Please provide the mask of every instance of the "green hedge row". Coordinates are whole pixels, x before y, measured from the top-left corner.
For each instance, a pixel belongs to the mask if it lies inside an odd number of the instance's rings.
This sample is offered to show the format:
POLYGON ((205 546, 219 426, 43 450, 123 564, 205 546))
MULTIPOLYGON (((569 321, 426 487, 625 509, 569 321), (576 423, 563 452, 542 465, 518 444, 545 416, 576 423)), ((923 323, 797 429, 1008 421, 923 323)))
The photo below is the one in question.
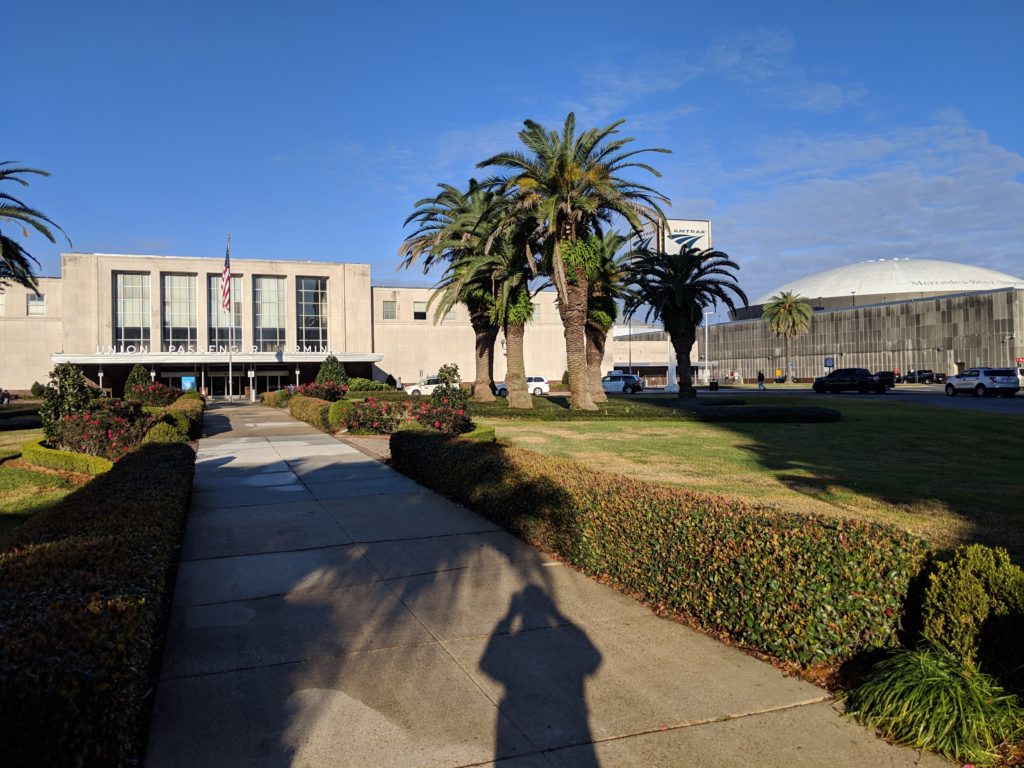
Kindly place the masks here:
POLYGON ((22 459, 37 466, 58 470, 68 471, 86 475, 97 476, 108 472, 113 465, 111 461, 102 457, 49 448, 44 445, 45 438, 24 442, 21 449, 22 459))
POLYGON ((344 426, 345 419, 348 412, 353 406, 353 402, 346 400, 339 400, 330 404, 328 419, 329 431, 336 432, 344 426))
POLYGON ((866 647, 895 645, 908 583, 918 573, 927 548, 921 540, 894 528, 848 520, 818 518, 756 510, 742 502, 660 486, 612 474, 593 471, 577 463, 498 444, 449 438, 436 432, 396 432, 390 442, 393 464, 399 471, 486 516, 530 542, 558 554, 588 574, 604 576, 620 588, 711 630, 728 634, 739 643, 780 658, 806 664, 844 659, 866 647))
POLYGON ((330 413, 332 403, 328 401, 300 395, 294 395, 288 403, 289 413, 295 418, 305 422, 325 432, 331 432, 330 413))
POLYGON ((364 391, 350 392, 347 397, 352 400, 364 400, 369 397, 379 401, 400 401, 412 399, 429 399, 425 396, 421 396, 414 398, 405 391, 388 389, 387 391, 364 391))
POLYGON ((0 554, 0 741, 5 766, 112 766, 138 764, 156 677, 185 513, 188 509, 195 456, 191 447, 179 445, 147 445, 121 459, 111 470, 64 499, 58 506, 25 522, 0 554))

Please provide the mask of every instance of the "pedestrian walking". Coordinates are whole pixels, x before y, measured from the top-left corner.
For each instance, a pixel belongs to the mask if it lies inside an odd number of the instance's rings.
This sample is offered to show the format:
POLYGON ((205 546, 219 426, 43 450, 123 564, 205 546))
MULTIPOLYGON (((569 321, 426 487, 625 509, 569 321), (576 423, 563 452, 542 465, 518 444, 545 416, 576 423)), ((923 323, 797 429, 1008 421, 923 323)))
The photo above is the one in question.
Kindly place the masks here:
POLYGON ((765 376, 763 371, 759 370, 757 375, 758 389, 762 391, 766 391, 765 383, 765 376))

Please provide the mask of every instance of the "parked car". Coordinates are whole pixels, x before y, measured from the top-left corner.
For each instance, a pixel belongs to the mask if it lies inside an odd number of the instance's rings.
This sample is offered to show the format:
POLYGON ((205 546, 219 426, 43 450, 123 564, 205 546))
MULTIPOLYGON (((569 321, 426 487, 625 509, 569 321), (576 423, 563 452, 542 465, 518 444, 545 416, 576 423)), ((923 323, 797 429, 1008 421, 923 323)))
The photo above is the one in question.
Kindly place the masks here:
POLYGON ((843 368, 834 370, 826 376, 816 378, 811 388, 817 393, 831 392, 836 393, 849 390, 863 393, 874 392, 880 394, 885 394, 887 388, 885 383, 867 369, 863 368, 843 368))
POLYGON ((409 394, 414 395, 431 395, 435 389, 442 385, 438 377, 427 377, 415 384, 407 387, 409 394))
MULTIPOLYGON (((550 393, 550 386, 548 382, 544 377, 538 376, 526 376, 527 390, 533 395, 538 396, 550 393)), ((508 397, 508 388, 504 382, 500 382, 495 384, 497 396, 508 397)))
POLYGON ((970 368, 949 378, 945 386, 945 394, 952 397, 961 392, 971 392, 974 396, 1000 395, 1007 397, 1013 397, 1021 388, 1017 373, 1013 368, 970 368))
POLYGON ((605 392, 614 393, 623 392, 621 393, 632 394, 642 391, 644 387, 642 380, 636 375, 615 372, 602 378, 602 386, 605 392))
POLYGON ((887 389, 892 389, 895 387, 897 376, 891 371, 880 371, 873 374, 876 376, 884 383, 887 389))
POLYGON ((911 383, 930 384, 935 382, 935 375, 933 371, 928 369, 919 369, 921 370, 907 372, 903 377, 904 383, 911 383))

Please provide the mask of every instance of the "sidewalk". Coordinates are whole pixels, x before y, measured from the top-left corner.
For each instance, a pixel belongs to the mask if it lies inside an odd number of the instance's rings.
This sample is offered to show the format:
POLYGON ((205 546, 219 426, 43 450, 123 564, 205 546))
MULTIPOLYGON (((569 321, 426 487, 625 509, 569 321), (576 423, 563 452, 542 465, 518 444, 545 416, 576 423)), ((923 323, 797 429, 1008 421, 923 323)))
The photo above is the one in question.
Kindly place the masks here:
POLYGON ((277 411, 253 405, 215 405, 209 410, 197 460, 196 477, 146 761, 149 768, 217 766, 462 766, 497 765, 513 768, 620 766, 948 766, 945 760, 890 746, 837 713, 825 692, 675 623, 655 617, 643 606, 558 564, 472 513, 426 490, 376 460, 277 411))

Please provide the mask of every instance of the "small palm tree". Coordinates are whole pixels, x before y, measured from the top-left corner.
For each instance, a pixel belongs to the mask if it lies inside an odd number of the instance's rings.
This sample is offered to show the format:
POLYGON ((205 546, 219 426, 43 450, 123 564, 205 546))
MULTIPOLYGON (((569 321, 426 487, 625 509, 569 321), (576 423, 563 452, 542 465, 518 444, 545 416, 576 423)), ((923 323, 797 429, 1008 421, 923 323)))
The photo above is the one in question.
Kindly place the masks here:
MULTIPOLYGON (((33 290, 38 295, 38 282, 33 272, 33 262, 38 266, 38 261, 18 242, 0 230, 0 286, 8 285, 11 281, 33 290)), ((57 242, 48 225, 59 231, 67 237, 63 230, 44 214, 26 205, 21 201, 8 193, 0 191, 0 224, 11 222, 21 229, 22 236, 28 238, 31 227, 53 243, 57 242)), ((0 162, 0 182, 11 181, 27 187, 30 183, 19 176, 26 174, 49 176, 47 171, 30 168, 16 167, 13 161, 0 162)))
MULTIPOLYGON (((471 179, 465 192, 451 185, 441 183, 441 192, 434 197, 417 201, 415 211, 406 219, 405 224, 416 223, 419 227, 400 245, 399 255, 404 257, 401 266, 407 268, 421 258, 425 274, 435 263, 446 262, 450 265, 484 252, 489 234, 495 227, 494 219, 502 202, 499 193, 485 189, 475 180, 471 179)), ((445 308, 440 317, 458 302, 467 306, 475 337, 475 379, 473 400, 480 402, 493 402, 493 356, 499 328, 492 323, 490 315, 494 299, 478 284, 465 286, 459 272, 447 273, 435 287, 445 293, 441 303, 445 308)))
POLYGON ((592 235, 600 236, 603 226, 618 215, 638 234, 646 224, 665 220, 659 205, 669 200, 652 188, 624 179, 620 174, 627 169, 639 169, 661 176, 654 168, 635 159, 644 152, 669 152, 664 149, 625 150, 632 138, 613 138, 623 120, 599 129, 590 129, 577 133, 574 113, 568 114, 561 132, 551 131, 528 119, 518 136, 530 154, 515 151, 498 154, 479 163, 478 167, 496 167, 507 169, 506 174, 489 179, 485 184, 508 193, 512 204, 505 218, 534 220, 547 242, 551 277, 558 294, 558 306, 564 329, 572 409, 597 410, 587 386, 586 327, 588 301, 587 248, 577 246, 592 235))
POLYGON ((678 253, 673 254, 647 249, 635 250, 628 260, 629 282, 636 287, 626 299, 626 315, 631 317, 646 305, 646 318, 661 319, 668 334, 680 365, 680 398, 695 396, 691 374, 690 353, 696 339, 696 329, 702 324, 704 308, 721 302, 731 310, 736 310, 733 294, 747 306, 747 297, 737 283, 733 271, 740 268, 724 252, 708 249, 685 248, 678 253))
POLYGON ((809 330, 813 313, 812 306, 806 298, 788 291, 784 291, 770 299, 763 309, 761 318, 766 320, 772 333, 785 339, 785 357, 787 375, 789 372, 791 339, 795 338, 809 330))
POLYGON ((619 300, 624 298, 626 288, 625 279, 627 254, 617 259, 616 255, 628 239, 618 232, 608 232, 601 240, 594 266, 590 276, 586 332, 587 346, 587 365, 588 387, 595 402, 606 402, 607 396, 602 385, 602 364, 605 354, 607 336, 619 315, 619 300))

